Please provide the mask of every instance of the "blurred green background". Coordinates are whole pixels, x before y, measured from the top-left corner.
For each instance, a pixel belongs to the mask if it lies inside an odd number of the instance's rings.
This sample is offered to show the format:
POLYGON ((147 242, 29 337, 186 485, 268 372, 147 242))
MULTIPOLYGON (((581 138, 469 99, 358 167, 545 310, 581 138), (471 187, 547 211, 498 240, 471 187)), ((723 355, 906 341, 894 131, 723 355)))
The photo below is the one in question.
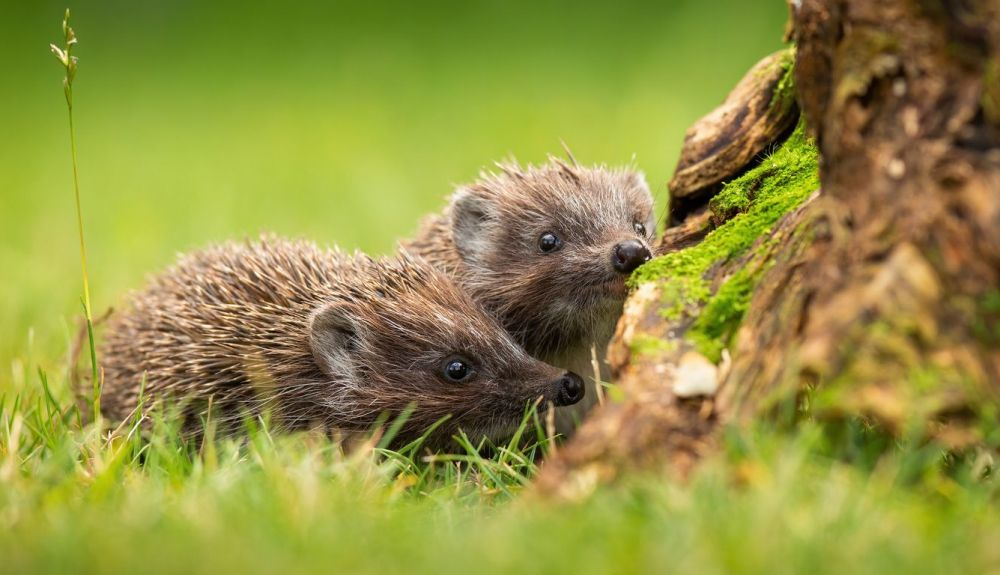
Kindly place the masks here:
MULTIPOLYGON (((71 1, 80 62, 75 99, 83 205, 96 313, 102 312, 180 252, 217 240, 274 231, 377 253, 391 251, 397 240, 413 233, 422 214, 438 210, 454 184, 472 180, 482 167, 511 154, 523 161, 541 161, 565 140, 581 162, 635 163, 645 171, 661 205, 686 127, 717 104, 752 63, 780 46, 786 11, 783 0, 563 2, 260 2, 173 0, 71 1)), ((3 0, 0 4, 0 258, 0 361, 13 367, 15 387, 24 366, 40 365, 57 373, 79 310, 80 283, 62 71, 46 45, 60 40, 60 22, 66 2, 3 0)))

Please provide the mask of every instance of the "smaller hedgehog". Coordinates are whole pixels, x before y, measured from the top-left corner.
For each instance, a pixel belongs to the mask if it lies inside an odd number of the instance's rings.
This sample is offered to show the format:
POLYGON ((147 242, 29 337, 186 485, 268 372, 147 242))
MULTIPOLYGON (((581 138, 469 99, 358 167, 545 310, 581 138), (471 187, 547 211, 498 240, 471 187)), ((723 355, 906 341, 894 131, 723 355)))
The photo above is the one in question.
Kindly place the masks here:
POLYGON ((111 320, 102 348, 105 383, 101 406, 109 416, 122 420, 136 409, 144 379, 144 402, 179 402, 191 427, 212 401, 212 416, 227 422, 268 409, 279 429, 290 430, 318 427, 348 433, 369 431, 383 413, 393 418, 414 406, 396 441, 410 441, 443 419, 428 443, 443 446, 460 428, 474 438, 504 439, 512 434, 530 404, 566 406, 581 400, 585 391, 582 378, 531 358, 504 330, 449 279, 423 261, 403 253, 398 258, 378 260, 321 249, 310 243, 270 239, 254 243, 222 245, 189 255, 131 299, 131 308, 111 320))
MULTIPOLYGON (((458 188, 444 213, 428 218, 415 239, 403 246, 449 274, 480 304, 499 318, 502 324, 530 354, 550 364, 590 374, 591 347, 595 345, 602 358, 624 304, 627 276, 650 258, 656 230, 652 196, 642 174, 634 170, 582 167, 552 157, 547 164, 523 168, 515 163, 497 164, 499 173, 482 173, 478 182, 458 188)), ((559 409, 559 430, 568 434, 574 421, 592 404, 596 394, 590 393, 587 400, 569 409, 559 409)), ((604 369, 602 379, 609 377, 604 369)))

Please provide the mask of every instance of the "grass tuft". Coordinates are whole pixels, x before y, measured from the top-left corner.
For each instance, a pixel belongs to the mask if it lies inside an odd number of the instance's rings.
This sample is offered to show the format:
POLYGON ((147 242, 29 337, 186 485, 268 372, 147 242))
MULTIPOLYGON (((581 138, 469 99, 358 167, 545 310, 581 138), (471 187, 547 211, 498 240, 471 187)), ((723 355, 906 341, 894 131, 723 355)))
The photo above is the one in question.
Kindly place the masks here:
POLYGON ((474 566, 479 573, 541 572, 608 573, 676 571, 766 573, 991 572, 998 564, 995 542, 1000 535, 1000 487, 991 450, 949 454, 934 444, 893 440, 856 420, 832 427, 804 421, 795 434, 777 433, 767 426, 728 431, 720 455, 708 460, 687 483, 672 483, 659 476, 634 475, 579 502, 558 505, 521 497, 538 471, 538 457, 547 449, 538 416, 529 409, 516 439, 502 446, 478 445, 465 438, 460 453, 430 453, 420 448, 385 449, 372 441, 352 451, 322 433, 272 434, 264 421, 253 422, 242 435, 184 439, 172 414, 153 411, 144 434, 137 423, 109 433, 76 422, 70 388, 39 373, 39 384, 20 393, 0 395, 0 554, 4 572, 114 573, 139 568, 148 573, 405 572, 453 573, 474 566))

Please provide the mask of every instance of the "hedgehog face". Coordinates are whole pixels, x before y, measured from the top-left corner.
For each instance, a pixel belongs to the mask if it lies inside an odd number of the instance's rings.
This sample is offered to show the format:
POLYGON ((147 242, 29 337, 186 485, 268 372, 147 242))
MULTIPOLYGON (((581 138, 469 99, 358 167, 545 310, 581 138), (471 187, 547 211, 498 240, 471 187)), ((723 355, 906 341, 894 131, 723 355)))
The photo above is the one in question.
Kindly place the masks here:
POLYGON ((331 380, 330 392, 324 400, 331 421, 348 422, 358 430, 371 426, 381 414, 398 415, 412 405, 414 409, 403 429, 402 440, 415 437, 443 419, 434 437, 447 440, 461 428, 473 438, 486 437, 499 441, 512 433, 530 405, 537 401, 541 410, 550 403, 558 406, 574 404, 582 398, 585 389, 580 378, 531 358, 509 335, 454 285, 425 264, 411 260, 394 267, 382 268, 369 283, 378 289, 352 292, 351 298, 324 305, 311 316, 310 345, 315 362, 331 380))
POLYGON ((499 315, 506 326, 533 354, 546 355, 580 344, 587 345, 606 336, 619 312, 626 294, 625 278, 636 268, 650 258, 655 229, 652 197, 641 173, 577 167, 553 159, 549 164, 524 170, 516 166, 502 166, 502 174, 489 176, 455 194, 450 210, 452 237, 465 266, 464 283, 477 299, 499 315))

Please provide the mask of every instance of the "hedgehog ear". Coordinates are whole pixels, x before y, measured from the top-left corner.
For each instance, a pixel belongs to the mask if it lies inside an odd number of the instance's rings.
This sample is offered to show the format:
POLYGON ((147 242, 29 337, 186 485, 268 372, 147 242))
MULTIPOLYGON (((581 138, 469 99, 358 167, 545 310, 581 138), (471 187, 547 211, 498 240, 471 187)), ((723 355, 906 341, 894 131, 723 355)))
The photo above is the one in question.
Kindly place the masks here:
POLYGON ((461 188, 453 195, 451 207, 451 221, 453 240, 460 255, 468 264, 479 260, 489 244, 488 240, 485 236, 485 224, 490 220, 493 209, 492 202, 469 188, 461 188))
POLYGON ((358 345, 359 327, 349 305, 344 303, 331 303, 323 306, 312 315, 309 328, 309 343, 314 360, 324 373, 335 378, 349 378, 353 376, 354 366, 352 359, 358 345))

